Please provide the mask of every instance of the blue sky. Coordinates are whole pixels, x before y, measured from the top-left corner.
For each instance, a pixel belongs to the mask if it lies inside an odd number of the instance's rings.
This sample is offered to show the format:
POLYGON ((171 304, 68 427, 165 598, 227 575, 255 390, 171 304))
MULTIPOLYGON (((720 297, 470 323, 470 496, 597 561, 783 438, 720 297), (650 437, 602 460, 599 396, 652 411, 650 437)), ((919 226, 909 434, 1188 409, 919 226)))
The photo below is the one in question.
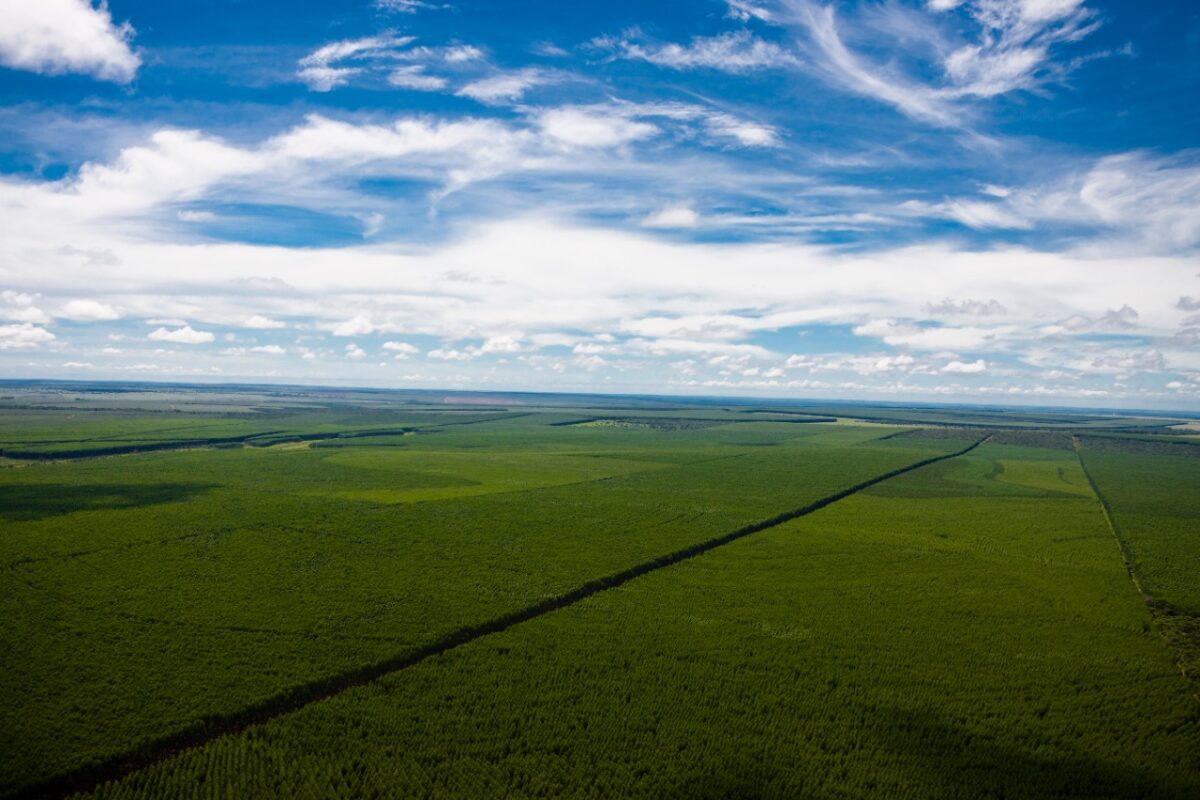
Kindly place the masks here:
POLYGON ((1200 9, 1191 3, 1084 0, 705 0, 665 3, 458 2, 108 2, 0 2, 0 372, 9 377, 302 382, 385 386, 717 394, 1200 409, 1200 9))

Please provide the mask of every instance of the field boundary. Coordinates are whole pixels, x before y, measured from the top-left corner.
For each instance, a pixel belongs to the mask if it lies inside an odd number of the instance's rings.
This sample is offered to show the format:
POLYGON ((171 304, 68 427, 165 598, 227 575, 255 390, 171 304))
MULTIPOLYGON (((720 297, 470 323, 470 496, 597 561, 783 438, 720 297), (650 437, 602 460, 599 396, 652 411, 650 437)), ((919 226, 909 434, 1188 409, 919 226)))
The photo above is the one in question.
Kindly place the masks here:
MULTIPOLYGON (((1083 446, 1077 436, 1072 436, 1073 445, 1080 466, 1099 504, 1108 527, 1113 536, 1122 555, 1125 567, 1132 583, 1149 612, 1157 630, 1167 647, 1175 657, 1176 663, 1181 675, 1188 684, 1192 685, 1192 677, 1188 672, 1183 654, 1173 641, 1164 628, 1163 613, 1164 607, 1170 609, 1169 605, 1156 599, 1146 588, 1145 582, 1127 545, 1120 533, 1120 529, 1107 499, 1087 467, 1082 454, 1083 446)), ((1199 702, 1200 694, 1192 694, 1199 702)))
MULTIPOLYGON (((529 416, 531 412, 517 412, 470 420, 445 422, 426 425, 421 424, 388 428, 370 428, 355 430, 307 433, 295 433, 284 430, 264 431, 229 437, 181 439, 106 447, 51 451, 0 449, 0 457, 21 461, 44 462, 88 459, 113 456, 238 445, 256 447, 267 447, 279 444, 385 437, 440 430, 448 427, 470 425, 529 416)), ((96 441, 100 439, 83 439, 79 442, 96 441)))
POLYGON ((479 639, 567 607, 645 575, 704 554, 735 541, 810 514, 885 481, 927 466, 966 455, 992 437, 986 436, 959 450, 919 460, 876 476, 792 510, 688 546, 581 585, 572 590, 493 619, 457 629, 435 641, 368 665, 301 684, 231 713, 207 717, 174 733, 146 743, 133 749, 18 789, 11 797, 20 798, 62 797, 78 793, 85 793, 180 754, 269 721, 421 663, 479 639))

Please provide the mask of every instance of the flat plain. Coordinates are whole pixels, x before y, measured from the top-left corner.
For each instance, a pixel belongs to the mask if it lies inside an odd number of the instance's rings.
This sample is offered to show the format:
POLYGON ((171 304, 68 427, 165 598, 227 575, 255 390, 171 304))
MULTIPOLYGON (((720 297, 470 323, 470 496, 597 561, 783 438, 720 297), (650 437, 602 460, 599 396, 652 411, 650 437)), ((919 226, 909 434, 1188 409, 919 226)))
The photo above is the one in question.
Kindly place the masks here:
POLYGON ((0 795, 138 797, 1200 797, 1200 697, 1192 676, 1200 661, 1200 438, 1184 419, 1076 412, 512 396, 469 402, 430 393, 66 386, 8 386, 0 403, 0 605, 5 623, 0 650, 0 795))

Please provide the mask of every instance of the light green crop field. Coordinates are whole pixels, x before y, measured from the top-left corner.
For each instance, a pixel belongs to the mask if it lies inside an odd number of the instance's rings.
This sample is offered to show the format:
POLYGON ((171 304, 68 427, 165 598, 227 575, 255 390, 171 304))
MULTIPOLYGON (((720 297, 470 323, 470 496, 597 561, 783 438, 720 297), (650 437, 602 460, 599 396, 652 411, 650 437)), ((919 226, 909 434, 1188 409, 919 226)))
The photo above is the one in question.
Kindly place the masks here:
POLYGON ((1197 459, 1146 433, 1132 447, 1106 433, 1178 422, 1027 414, 1007 428, 1000 413, 910 409, 739 407, 630 400, 587 408, 545 398, 454 411, 419 398, 226 391, 220 395, 181 391, 80 411, 78 398, 32 394, 0 412, 0 614, 0 796, 223 797, 1182 797, 1200 794, 1200 700, 1191 679, 1200 561, 1197 459))

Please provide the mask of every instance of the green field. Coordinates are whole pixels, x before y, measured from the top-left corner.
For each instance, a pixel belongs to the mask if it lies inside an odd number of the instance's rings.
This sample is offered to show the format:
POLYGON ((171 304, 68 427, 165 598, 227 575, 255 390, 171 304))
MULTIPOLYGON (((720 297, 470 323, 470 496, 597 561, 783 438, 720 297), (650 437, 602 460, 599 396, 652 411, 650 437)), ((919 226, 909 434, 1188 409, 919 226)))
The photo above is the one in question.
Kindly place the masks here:
POLYGON ((515 396, 463 408, 426 394, 237 390, 110 391, 33 387, 0 402, 0 605, 5 623, 0 650, 0 796, 211 797, 1200 797, 1200 701, 1191 674, 1200 663, 1200 449, 1168 419, 938 408, 739 405, 683 401, 515 396))

